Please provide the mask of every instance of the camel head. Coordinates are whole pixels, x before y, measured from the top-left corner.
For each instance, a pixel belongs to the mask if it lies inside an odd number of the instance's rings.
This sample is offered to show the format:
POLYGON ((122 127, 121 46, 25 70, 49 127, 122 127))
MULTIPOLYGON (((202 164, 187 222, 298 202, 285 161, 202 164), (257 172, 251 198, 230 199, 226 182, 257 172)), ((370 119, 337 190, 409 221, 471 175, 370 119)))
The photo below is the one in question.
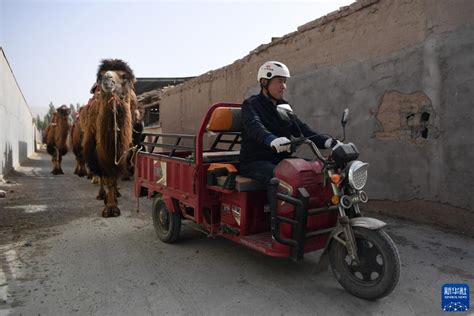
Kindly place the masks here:
POLYGON ((135 123, 142 123, 143 121, 143 116, 139 109, 135 110, 132 114, 132 121, 135 123))
POLYGON ((135 78, 132 70, 127 63, 121 60, 117 59, 108 59, 102 61, 97 74, 97 82, 100 86, 102 93, 108 96, 113 95, 118 96, 122 101, 132 88, 135 82, 135 78))
POLYGON ((56 109, 56 112, 62 117, 67 117, 69 116, 71 112, 70 108, 65 105, 62 105, 56 109))
POLYGON ((55 113, 52 113, 51 121, 50 121, 53 126, 56 125, 57 125, 58 117, 58 112, 53 112, 55 113))

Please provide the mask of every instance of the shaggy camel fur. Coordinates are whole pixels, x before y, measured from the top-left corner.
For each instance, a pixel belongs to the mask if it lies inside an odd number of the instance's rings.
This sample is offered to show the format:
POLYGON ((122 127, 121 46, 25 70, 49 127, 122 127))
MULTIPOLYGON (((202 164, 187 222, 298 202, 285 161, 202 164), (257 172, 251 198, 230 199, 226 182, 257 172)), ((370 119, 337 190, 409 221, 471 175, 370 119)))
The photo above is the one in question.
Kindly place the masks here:
POLYGON ((124 61, 116 59, 102 60, 97 73, 97 81, 98 85, 92 101, 88 107, 84 128, 83 151, 86 164, 92 173, 99 176, 101 187, 99 191, 98 199, 103 198, 105 206, 102 212, 103 217, 120 216, 117 200, 118 195, 117 184, 118 177, 126 173, 126 157, 132 143, 132 115, 131 108, 133 98, 136 98, 133 88, 135 78, 132 69, 124 61), (104 189, 104 184, 108 188, 106 193, 104 189))
POLYGON ((52 157, 53 169, 51 172, 53 175, 64 174, 64 173, 61 167, 62 156, 63 156, 68 152, 67 139, 70 127, 69 122, 70 109, 66 105, 62 105, 61 107, 57 108, 55 113, 54 113, 50 124, 45 131, 45 136, 47 147, 47 151, 52 157))

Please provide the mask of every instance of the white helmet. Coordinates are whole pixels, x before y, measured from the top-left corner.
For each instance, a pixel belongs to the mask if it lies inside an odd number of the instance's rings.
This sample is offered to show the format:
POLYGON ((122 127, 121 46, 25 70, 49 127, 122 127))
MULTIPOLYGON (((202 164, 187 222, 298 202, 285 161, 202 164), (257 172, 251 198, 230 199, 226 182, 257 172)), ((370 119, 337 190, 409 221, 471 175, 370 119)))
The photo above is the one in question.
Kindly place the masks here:
POLYGON ((264 78, 265 79, 270 79, 276 76, 287 77, 285 78, 290 78, 290 73, 288 67, 284 64, 280 62, 276 61, 267 61, 260 67, 258 73, 257 77, 257 81, 260 82, 260 79, 264 78))

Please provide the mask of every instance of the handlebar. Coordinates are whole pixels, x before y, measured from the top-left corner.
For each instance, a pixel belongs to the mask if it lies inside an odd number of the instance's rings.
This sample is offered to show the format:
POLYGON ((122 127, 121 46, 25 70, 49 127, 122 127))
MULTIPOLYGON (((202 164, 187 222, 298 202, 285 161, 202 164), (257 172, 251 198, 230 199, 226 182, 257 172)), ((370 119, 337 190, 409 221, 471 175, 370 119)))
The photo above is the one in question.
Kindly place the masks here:
POLYGON ((321 153, 319 149, 315 144, 314 142, 310 140, 311 136, 309 137, 302 137, 296 138, 287 143, 281 144, 284 145, 296 145, 307 144, 311 149, 314 154, 322 163, 326 165, 328 163, 328 159, 325 158, 321 153))

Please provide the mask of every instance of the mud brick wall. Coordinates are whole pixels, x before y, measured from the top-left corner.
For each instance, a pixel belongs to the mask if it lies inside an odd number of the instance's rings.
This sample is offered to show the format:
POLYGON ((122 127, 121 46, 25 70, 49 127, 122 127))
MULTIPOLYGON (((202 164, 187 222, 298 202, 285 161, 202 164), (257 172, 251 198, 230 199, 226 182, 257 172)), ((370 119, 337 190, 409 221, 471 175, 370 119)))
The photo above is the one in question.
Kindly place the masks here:
MULTIPOLYGON (((166 91, 161 102, 163 132, 194 133, 204 113, 210 104, 221 101, 240 102, 246 97, 259 91, 256 76, 258 67, 267 60, 278 60, 290 66, 292 77, 288 84, 287 98, 299 116, 316 130, 336 135, 341 135, 340 116, 344 108, 349 107, 351 112, 347 128, 348 140, 356 143, 361 153, 361 159, 370 163, 369 173, 370 181, 366 188, 370 198, 389 201, 416 202, 410 212, 421 212, 424 203, 438 203, 456 214, 474 215, 473 173, 474 149, 473 133, 474 119, 474 0, 404 0, 362 0, 299 27, 296 31, 257 48, 246 56, 225 67, 212 71, 166 91)), ((393 206, 395 211, 404 212, 393 206)))

